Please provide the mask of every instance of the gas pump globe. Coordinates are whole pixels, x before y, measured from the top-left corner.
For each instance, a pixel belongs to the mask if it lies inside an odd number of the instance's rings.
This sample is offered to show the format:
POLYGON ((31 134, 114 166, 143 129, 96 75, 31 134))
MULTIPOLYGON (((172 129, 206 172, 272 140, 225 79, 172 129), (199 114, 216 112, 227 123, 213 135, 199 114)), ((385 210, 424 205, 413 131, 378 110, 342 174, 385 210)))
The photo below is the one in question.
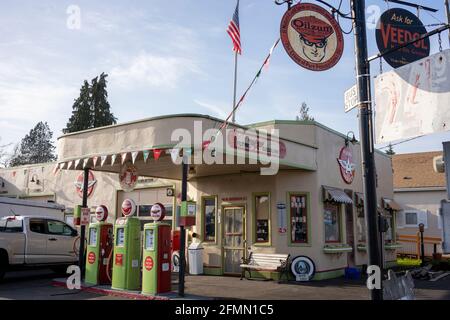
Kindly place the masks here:
POLYGON ((142 293, 145 294, 150 295, 167 292, 171 291, 171 227, 169 224, 161 223, 165 215, 165 207, 160 203, 155 203, 151 209, 151 216, 155 222, 144 225, 144 237, 143 260, 142 287, 142 293))
POLYGON ((96 285, 99 284, 110 284, 108 265, 109 258, 111 253, 113 244, 112 235, 113 225, 105 222, 108 216, 108 208, 102 205, 96 208, 96 216, 97 222, 90 224, 88 231, 88 239, 87 252, 86 267, 85 282, 96 285))
POLYGON ((127 199, 122 202, 121 211, 124 217, 117 218, 114 231, 115 238, 114 249, 112 283, 112 288, 122 290, 138 290, 140 287, 140 265, 141 241, 140 223, 139 219, 133 216, 136 211, 136 205, 132 199, 127 199))

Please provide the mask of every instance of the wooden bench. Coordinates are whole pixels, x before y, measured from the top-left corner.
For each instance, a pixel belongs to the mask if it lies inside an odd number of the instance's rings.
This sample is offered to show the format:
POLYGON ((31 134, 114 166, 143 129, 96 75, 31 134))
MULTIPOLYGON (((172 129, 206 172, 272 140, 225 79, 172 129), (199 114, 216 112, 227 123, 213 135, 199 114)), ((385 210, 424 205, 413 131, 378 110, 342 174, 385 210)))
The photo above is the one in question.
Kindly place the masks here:
POLYGON ((281 273, 279 279, 280 281, 284 273, 286 276, 286 280, 288 280, 288 274, 289 262, 290 254, 277 254, 261 253, 257 253, 251 252, 248 258, 242 258, 243 262, 240 266, 242 270, 241 275, 241 281, 244 277, 247 279, 251 279, 251 271, 276 271, 281 273), (249 275, 249 278, 245 277, 246 271, 249 275))

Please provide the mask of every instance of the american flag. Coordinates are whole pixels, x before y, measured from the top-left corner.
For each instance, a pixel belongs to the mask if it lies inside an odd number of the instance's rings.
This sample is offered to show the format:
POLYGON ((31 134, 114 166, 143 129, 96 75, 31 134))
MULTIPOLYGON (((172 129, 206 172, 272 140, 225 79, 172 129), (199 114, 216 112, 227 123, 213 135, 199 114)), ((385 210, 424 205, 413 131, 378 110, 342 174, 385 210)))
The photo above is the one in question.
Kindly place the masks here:
POLYGON ((233 15, 233 17, 228 26, 227 31, 227 32, 231 38, 233 43, 233 51, 238 52, 236 53, 241 54, 240 30, 239 23, 239 0, 237 2, 237 3, 235 11, 233 15))

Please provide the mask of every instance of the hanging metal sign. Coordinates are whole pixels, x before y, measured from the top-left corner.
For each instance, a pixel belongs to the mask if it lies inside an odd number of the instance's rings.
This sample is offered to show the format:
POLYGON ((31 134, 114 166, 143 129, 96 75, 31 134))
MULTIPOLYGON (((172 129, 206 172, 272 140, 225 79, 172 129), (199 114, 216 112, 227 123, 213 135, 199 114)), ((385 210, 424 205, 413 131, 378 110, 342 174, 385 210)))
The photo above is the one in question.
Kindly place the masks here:
POLYGON ((322 71, 327 70, 336 65, 342 56, 344 45, 343 35, 340 26, 330 13, 323 8, 317 5, 309 3, 299 3, 286 12, 281 23, 281 39, 287 53, 296 63, 305 68, 314 71, 322 71))
MULTIPOLYGON (((377 24, 376 35, 377 46, 381 53, 390 49, 398 47, 422 36, 428 32, 423 24, 417 16, 407 10, 398 8, 394 8, 388 10, 382 14, 377 24)), ((384 56, 385 61, 394 68, 397 68, 429 56, 430 52, 430 42, 429 38, 425 38, 410 45, 395 51, 384 56)))
POLYGON ((353 182, 355 174, 355 164, 353 161, 353 155, 352 151, 349 147, 345 146, 341 150, 338 158, 337 159, 339 166, 341 175, 343 179, 347 184, 351 184, 353 182))

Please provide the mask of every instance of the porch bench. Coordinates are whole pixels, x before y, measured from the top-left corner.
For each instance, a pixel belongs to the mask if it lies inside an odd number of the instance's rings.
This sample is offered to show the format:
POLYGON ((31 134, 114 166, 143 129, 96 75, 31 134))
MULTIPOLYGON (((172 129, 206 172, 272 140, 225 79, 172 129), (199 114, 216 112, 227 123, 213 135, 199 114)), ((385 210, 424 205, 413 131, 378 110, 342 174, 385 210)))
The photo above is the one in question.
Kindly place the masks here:
POLYGON ((250 252, 249 258, 242 258, 243 263, 240 266, 242 270, 241 273, 241 280, 244 278, 251 280, 251 271, 275 271, 280 272, 280 281, 284 273, 286 276, 286 280, 288 280, 289 262, 290 254, 278 254, 260 253, 250 252), (245 276, 246 272, 250 275, 248 278, 245 276))

